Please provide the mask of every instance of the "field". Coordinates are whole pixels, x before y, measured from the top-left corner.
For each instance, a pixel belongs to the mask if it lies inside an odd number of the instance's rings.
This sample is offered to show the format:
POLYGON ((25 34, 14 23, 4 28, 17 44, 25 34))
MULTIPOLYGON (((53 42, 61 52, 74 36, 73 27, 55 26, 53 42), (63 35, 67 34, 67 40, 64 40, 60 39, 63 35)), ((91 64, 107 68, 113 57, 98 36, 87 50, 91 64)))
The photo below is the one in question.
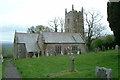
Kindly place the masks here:
POLYGON ((17 67, 20 72, 22 77, 25 78, 95 78, 95 70, 96 66, 104 67, 109 68, 113 69, 112 70, 113 78, 118 78, 118 52, 114 50, 110 51, 108 51, 96 53, 92 52, 94 53, 90 53, 79 55, 74 55, 75 57, 75 68, 76 72, 70 72, 71 68, 70 55, 58 56, 46 56, 38 58, 32 58, 17 60, 13 61, 13 62, 17 67))

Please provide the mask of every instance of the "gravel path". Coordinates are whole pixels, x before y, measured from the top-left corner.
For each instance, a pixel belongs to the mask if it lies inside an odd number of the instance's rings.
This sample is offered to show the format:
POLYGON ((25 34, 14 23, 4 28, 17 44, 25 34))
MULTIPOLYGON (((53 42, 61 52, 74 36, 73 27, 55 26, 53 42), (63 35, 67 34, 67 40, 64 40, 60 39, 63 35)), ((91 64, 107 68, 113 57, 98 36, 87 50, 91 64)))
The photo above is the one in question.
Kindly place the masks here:
POLYGON ((19 73, 15 66, 9 61, 11 60, 7 60, 6 63, 6 69, 5 74, 6 72, 6 78, 21 78, 19 73))

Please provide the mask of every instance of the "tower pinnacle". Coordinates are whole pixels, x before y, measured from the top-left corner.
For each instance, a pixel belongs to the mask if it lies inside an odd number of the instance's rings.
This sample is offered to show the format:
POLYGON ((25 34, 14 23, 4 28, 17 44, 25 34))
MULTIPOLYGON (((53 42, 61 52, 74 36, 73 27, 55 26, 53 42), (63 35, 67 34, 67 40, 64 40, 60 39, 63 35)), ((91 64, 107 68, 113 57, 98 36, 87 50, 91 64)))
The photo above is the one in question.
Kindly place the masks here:
POLYGON ((67 14, 67 9, 65 9, 65 14, 67 14))
POLYGON ((72 11, 74 11, 74 5, 72 3, 72 11))

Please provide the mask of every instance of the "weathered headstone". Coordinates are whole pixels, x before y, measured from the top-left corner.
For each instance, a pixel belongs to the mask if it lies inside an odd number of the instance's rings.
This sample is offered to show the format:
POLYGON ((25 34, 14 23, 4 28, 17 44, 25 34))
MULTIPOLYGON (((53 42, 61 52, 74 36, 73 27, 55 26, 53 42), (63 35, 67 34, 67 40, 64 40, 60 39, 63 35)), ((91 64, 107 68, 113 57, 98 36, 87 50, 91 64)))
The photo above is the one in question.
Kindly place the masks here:
POLYGON ((103 67, 98 67, 97 65, 96 70, 96 77, 99 78, 106 78, 107 80, 111 80, 112 78, 112 69, 108 69, 103 67))
POLYGON ((100 51, 101 50, 98 46, 98 51, 100 51))
POLYGON ((115 50, 118 50, 119 48, 119 46, 117 44, 115 47, 115 50))
POLYGON ((63 55, 63 52, 61 50, 61 55, 63 55))
POLYGON ((97 48, 93 49, 96 51, 94 52, 97 52, 97 48))
POLYGON ((1 54, 1 60, 3 63, 3 56, 1 54))
POLYGON ((98 48, 95 48, 95 52, 99 52, 100 50, 99 46, 98 48))
POLYGON ((102 48, 103 52, 105 49, 105 47, 103 45, 102 48))
POLYGON ((49 53, 47 51, 46 56, 49 56, 49 53))
POLYGON ((108 49, 109 50, 110 50, 109 46, 108 49))
POLYGON ((4 60, 3 61, 3 56, 1 54, 0 59, 0 66, 4 60))
POLYGON ((81 52, 77 51, 77 55, 78 54, 81 52))
POLYGON ((71 64, 71 72, 75 72, 75 68, 74 61, 75 57, 74 56, 70 56, 71 64))
POLYGON ((68 56, 70 54, 68 51, 68 56))
POLYGON ((46 48, 46 56, 49 56, 48 50, 46 48))
POLYGON ((114 48, 115 47, 112 47, 112 51, 114 48))
POLYGON ((52 56, 52 53, 49 55, 52 56))
POLYGON ((71 54, 73 54, 72 51, 71 54))

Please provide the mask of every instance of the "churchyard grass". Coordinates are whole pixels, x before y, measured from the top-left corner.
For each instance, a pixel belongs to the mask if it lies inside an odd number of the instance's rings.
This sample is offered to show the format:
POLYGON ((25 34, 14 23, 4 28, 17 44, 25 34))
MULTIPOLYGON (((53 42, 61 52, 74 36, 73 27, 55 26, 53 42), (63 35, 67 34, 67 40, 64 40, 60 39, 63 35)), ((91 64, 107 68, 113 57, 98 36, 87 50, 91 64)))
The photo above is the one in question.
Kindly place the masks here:
POLYGON ((2 64, 2 78, 5 78, 5 74, 6 64, 6 59, 4 59, 4 62, 2 64))
POLYGON ((113 50, 109 50, 111 51, 100 52, 96 53, 92 52, 84 54, 78 55, 74 55, 75 57, 75 68, 76 72, 70 72, 71 68, 70 55, 51 56, 46 56, 38 58, 32 58, 16 60, 12 61, 16 66, 17 68, 20 72, 20 73, 23 78, 95 78, 95 70, 96 66, 98 66, 112 69, 112 77, 114 78, 118 78, 118 55, 117 51, 113 50))
POLYGON ((4 61, 0 66, 0 79, 3 78, 5 78, 5 69, 6 67, 5 58, 4 61))

